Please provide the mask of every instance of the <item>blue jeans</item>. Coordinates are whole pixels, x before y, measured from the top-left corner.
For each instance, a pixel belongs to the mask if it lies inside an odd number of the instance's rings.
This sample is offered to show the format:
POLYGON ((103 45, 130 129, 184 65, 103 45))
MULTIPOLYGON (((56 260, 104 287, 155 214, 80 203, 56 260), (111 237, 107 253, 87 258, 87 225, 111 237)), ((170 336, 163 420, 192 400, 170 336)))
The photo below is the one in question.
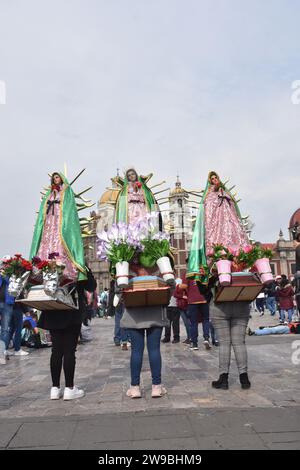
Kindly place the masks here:
POLYGON ((290 333, 290 330, 288 326, 277 326, 273 327, 267 327, 262 329, 258 329, 254 331, 255 335, 260 335, 279 334, 285 334, 290 333))
POLYGON ((191 322, 191 339, 193 344, 198 344, 198 326, 199 316, 201 316, 202 320, 203 336, 205 340, 209 340, 210 325, 209 318, 209 304, 205 303, 201 304, 189 304, 187 313, 189 318, 191 322))
POLYGON ((292 321, 292 317, 294 312, 294 309, 293 308, 286 310, 280 309, 280 319, 281 321, 285 321, 285 313, 287 310, 288 316, 288 322, 291 322, 292 321))
POLYGON ((276 302, 275 297, 267 297, 266 302, 266 306, 267 308, 270 312, 272 316, 275 315, 276 311, 276 302))
POLYGON ((9 305, 5 303, 1 302, 0 304, 1 326, 1 332, 0 339, 5 345, 5 349, 7 349, 9 344, 10 338, 10 331, 12 323, 13 309, 13 305, 9 305))
POLYGON ((212 342, 215 343, 217 341, 218 341, 217 335, 214 327, 212 322, 211 321, 209 322, 210 326, 210 333, 212 342))
POLYGON ((145 341, 145 331, 147 336, 147 347, 152 378, 152 385, 161 385, 161 372, 162 364, 160 348, 161 339, 163 327, 153 327, 148 329, 131 329, 129 330, 131 341, 131 359, 130 363, 131 371, 131 385, 134 386, 140 385, 140 376, 142 367, 145 341))
POLYGON ((128 337, 128 333, 125 329, 120 327, 120 323, 123 315, 124 310, 123 305, 119 305, 115 310, 115 322, 114 337, 114 341, 117 345, 124 342, 127 342, 129 338, 128 337))
POLYGON ((191 338, 191 324, 189 318, 187 316, 187 312, 184 310, 180 310, 180 315, 182 319, 186 330, 187 338, 189 341, 191 338))
POLYGON ((19 351, 21 348, 21 334, 23 326, 23 314, 22 310, 19 305, 14 305, 12 318, 12 322, 9 341, 14 337, 13 341, 15 352, 19 351))

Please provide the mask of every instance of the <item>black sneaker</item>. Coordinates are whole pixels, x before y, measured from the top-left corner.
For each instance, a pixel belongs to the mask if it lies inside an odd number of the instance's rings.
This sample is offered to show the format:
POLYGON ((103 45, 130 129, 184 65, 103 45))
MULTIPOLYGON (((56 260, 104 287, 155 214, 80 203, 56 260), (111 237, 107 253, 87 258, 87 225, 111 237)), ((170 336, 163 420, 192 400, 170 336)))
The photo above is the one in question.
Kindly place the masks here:
POLYGON ((226 390, 229 388, 228 385, 228 373, 224 373, 220 375, 218 380, 212 382, 212 386, 213 388, 226 390))
POLYGON ((173 339, 172 344, 176 344, 180 342, 180 340, 178 339, 173 339))
POLYGON ((184 343, 182 344, 185 344, 190 345, 191 343, 191 342, 188 338, 182 342, 184 343))
POLYGON ((210 343, 208 339, 205 339, 203 343, 205 347, 206 350, 210 350, 211 348, 211 347, 210 343))
POLYGON ((164 340, 163 338, 161 342, 164 343, 169 343, 170 341, 170 339, 168 339, 164 338, 164 340))
POLYGON ((190 348, 192 350, 199 350, 198 344, 196 343, 191 343, 190 348))
POLYGON ((219 341, 217 340, 213 341, 212 344, 216 347, 220 346, 219 345, 219 341))

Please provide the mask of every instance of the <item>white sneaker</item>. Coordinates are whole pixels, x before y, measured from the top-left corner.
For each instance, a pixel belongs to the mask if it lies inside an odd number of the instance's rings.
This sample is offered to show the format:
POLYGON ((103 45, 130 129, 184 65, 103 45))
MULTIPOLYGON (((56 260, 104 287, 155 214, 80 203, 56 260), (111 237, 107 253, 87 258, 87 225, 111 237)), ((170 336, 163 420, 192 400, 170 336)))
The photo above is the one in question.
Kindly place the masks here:
POLYGON ((210 342, 208 340, 204 340, 204 342, 203 343, 206 350, 210 350, 211 348, 210 342))
POLYGON ((65 387, 63 399, 66 400, 72 400, 76 399, 81 398, 85 395, 85 392, 77 387, 75 386, 72 388, 65 387))
POLYGON ((25 350, 20 349, 19 351, 15 351, 14 354, 14 356, 25 356, 29 355, 29 352, 23 351, 25 350))
POLYGON ((7 363, 5 354, 1 354, 0 357, 0 365, 6 365, 6 363, 7 363))
POLYGON ((6 357, 14 355, 14 352, 13 351, 5 350, 4 352, 5 356, 8 356, 6 357))
POLYGON ((140 398, 142 397, 141 390, 139 385, 135 386, 130 386, 126 393, 127 396, 133 399, 140 398))
POLYGON ((56 387, 52 387, 51 390, 50 395, 50 399, 53 400, 57 400, 61 398, 63 394, 62 393, 62 392, 61 388, 56 387))
POLYGON ((166 394, 167 392, 167 390, 161 385, 152 385, 152 398, 159 398, 166 394))

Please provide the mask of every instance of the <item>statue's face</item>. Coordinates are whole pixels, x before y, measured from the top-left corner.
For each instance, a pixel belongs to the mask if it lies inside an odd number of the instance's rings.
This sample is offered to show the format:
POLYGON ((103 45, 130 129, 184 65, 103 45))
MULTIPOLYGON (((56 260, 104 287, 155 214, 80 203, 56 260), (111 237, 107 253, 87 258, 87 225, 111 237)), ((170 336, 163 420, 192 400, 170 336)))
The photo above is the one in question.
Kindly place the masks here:
POLYGON ((212 175, 211 179, 210 180, 211 184, 215 186, 219 186, 220 185, 220 181, 217 175, 212 175))
POLYGON ((56 185, 62 185, 62 183, 63 183, 61 178, 60 175, 56 174, 55 174, 53 178, 53 183, 56 185))
POLYGON ((129 182, 136 182, 138 178, 137 179, 137 175, 135 171, 133 170, 129 170, 127 174, 127 178, 129 182))

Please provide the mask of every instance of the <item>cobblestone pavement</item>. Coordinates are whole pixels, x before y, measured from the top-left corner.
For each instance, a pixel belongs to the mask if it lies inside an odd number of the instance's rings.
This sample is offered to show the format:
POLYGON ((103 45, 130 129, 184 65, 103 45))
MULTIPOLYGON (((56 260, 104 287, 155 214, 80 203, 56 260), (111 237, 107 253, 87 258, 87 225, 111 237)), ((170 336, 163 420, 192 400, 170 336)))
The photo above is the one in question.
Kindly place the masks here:
MULTIPOLYGON (((112 343, 113 319, 94 319, 92 325, 93 340, 78 347, 76 383, 85 389, 86 395, 83 399, 70 402, 49 400, 50 381, 49 366, 50 349, 32 351, 28 357, 12 357, 6 366, 0 367, 0 446, 18 448, 23 447, 84 448, 136 448, 242 448, 300 448, 300 410, 299 377, 300 365, 292 365, 292 341, 298 338, 292 335, 260 337, 248 337, 249 373, 253 388, 247 391, 241 390, 234 361, 232 367, 229 391, 214 390, 209 383, 218 376, 218 349, 191 351, 183 343, 162 345, 163 363, 163 381, 169 393, 161 399, 155 400, 150 397, 151 383, 150 371, 146 352, 142 374, 143 398, 139 400, 131 400, 125 396, 129 383, 129 361, 130 351, 123 351, 112 343), (117 420, 118 424, 115 432, 113 423, 117 420), (100 424, 105 431, 101 434, 99 430, 100 424), (59 421, 59 433, 55 432, 59 421), (149 430, 143 434, 143 427, 149 430)), ((256 312, 250 322, 252 329, 258 325, 271 325, 278 322, 267 314, 260 318, 256 312)))

